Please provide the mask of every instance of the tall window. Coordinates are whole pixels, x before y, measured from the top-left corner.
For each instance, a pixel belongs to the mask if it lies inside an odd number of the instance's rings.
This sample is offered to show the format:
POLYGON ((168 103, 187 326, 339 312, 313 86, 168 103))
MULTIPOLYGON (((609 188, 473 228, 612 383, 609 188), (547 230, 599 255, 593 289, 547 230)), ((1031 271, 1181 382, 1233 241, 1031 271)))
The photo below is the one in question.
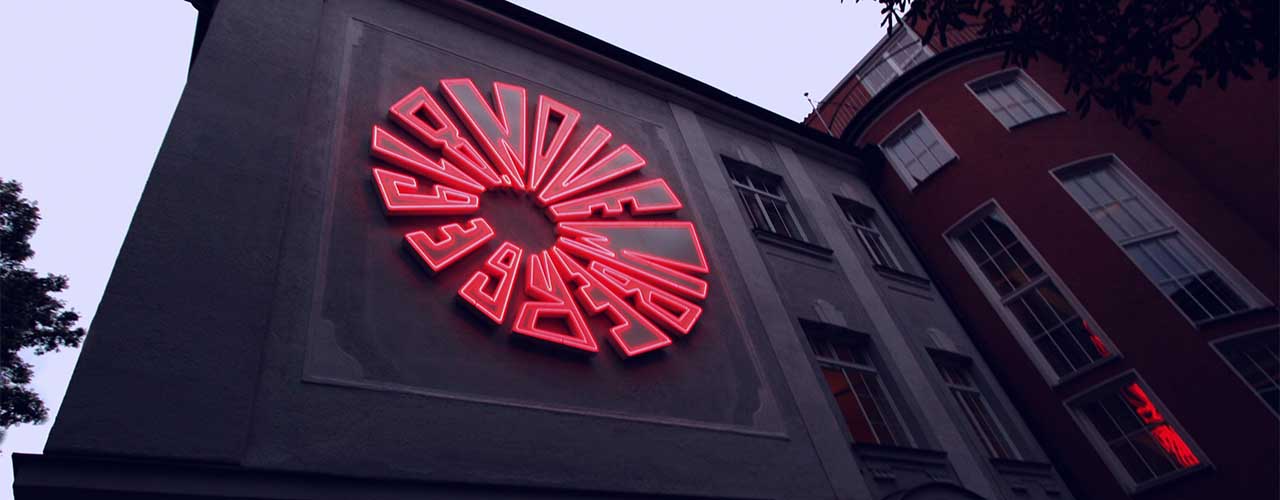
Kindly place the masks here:
POLYGON ((1070 195, 1129 256, 1147 276, 1191 321, 1199 323, 1249 309, 1250 305, 1196 245, 1172 223, 1167 214, 1139 194, 1132 183, 1117 171, 1112 161, 1104 160, 1055 173, 1070 195))
POLYGON ((818 364, 852 438, 856 442, 888 445, 911 446, 911 442, 869 355, 866 343, 852 343, 826 337, 810 336, 809 340, 814 351, 818 364))
POLYGON ((880 227, 875 211, 871 208, 851 200, 836 197, 846 221, 850 224, 862 245, 875 265, 882 266, 901 271, 902 267, 894 253, 890 249, 879 228, 880 227))
POLYGON ((1063 109, 1027 75, 1020 70, 1014 69, 968 83, 969 87, 981 102, 1005 127, 1009 128, 1045 116, 1063 111, 1063 109))
POLYGON ((1003 310, 1007 322, 1012 317, 1011 327, 1024 333, 1039 359, 1046 363, 1057 378, 1074 374, 1113 355, 1112 349, 1081 314, 1079 306, 1067 298, 1039 261, 1031 255, 1024 243, 1015 235, 1003 214, 992 210, 952 231, 952 238, 968 259, 974 277, 989 286, 988 292, 1003 310))
POLYGON ((1068 403, 1078 418, 1092 434, 1103 455, 1107 457, 1117 475, 1133 490, 1158 480, 1201 465, 1202 461, 1200 454, 1185 437, 1185 433, 1169 420, 1167 410, 1151 397, 1150 389, 1133 376, 1128 376, 1087 393, 1068 403))
POLYGON ((991 457, 997 458, 1014 459, 1018 458, 1017 453, 1003 427, 995 417, 983 394, 974 382, 970 367, 951 362, 939 361, 936 366, 958 406, 963 411, 971 429, 984 446, 991 457))
POLYGON ((909 187, 913 188, 944 165, 956 158, 956 154, 922 113, 917 112, 886 138, 881 147, 890 163, 892 164, 909 187))
POLYGON ((902 27, 889 39, 877 53, 872 54, 866 66, 859 74, 859 79, 870 94, 875 95, 891 81, 916 65, 932 56, 932 51, 921 43, 919 39, 911 29, 902 27))
POLYGON ((762 230, 796 240, 809 241, 783 190, 781 178, 756 167, 732 160, 726 159, 726 163, 731 180, 755 229, 762 230))
POLYGON ((1280 330, 1273 328, 1266 330, 1226 340, 1216 343, 1218 350, 1235 371, 1275 414, 1280 415, 1280 330))

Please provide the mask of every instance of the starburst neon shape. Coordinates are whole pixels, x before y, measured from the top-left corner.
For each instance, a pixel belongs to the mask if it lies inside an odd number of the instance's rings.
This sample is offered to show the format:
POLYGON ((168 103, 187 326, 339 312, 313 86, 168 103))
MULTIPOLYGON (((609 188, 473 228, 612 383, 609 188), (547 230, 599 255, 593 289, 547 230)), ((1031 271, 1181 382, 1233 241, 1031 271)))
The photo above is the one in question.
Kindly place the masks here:
MULTIPOLYGON (((502 241, 468 278, 457 293, 462 302, 493 324, 506 324, 508 311, 514 311, 511 333, 571 349, 597 353, 599 337, 605 337, 621 356, 631 357, 672 345, 671 335, 689 335, 703 311, 698 303, 708 297, 708 282, 701 277, 710 271, 696 230, 691 222, 664 218, 684 207, 664 178, 628 181, 647 161, 627 143, 610 148, 613 133, 602 125, 593 125, 575 145, 569 141, 582 120, 581 112, 548 96, 538 95, 529 138, 528 92, 523 87, 495 81, 490 100, 467 78, 440 80, 443 103, 423 87, 416 88, 390 107, 388 117, 412 140, 376 124, 372 130, 371 155, 396 169, 372 167, 372 178, 388 217, 455 216, 477 212, 486 190, 525 191, 555 224, 556 240, 550 249, 530 253, 513 241, 502 241), (602 315, 610 325, 604 332, 591 331, 589 317, 602 315), (516 290, 522 271, 524 288, 516 290)), ((451 223, 405 233, 403 241, 430 274, 441 273, 500 236, 484 217, 475 217, 463 223, 451 223)))

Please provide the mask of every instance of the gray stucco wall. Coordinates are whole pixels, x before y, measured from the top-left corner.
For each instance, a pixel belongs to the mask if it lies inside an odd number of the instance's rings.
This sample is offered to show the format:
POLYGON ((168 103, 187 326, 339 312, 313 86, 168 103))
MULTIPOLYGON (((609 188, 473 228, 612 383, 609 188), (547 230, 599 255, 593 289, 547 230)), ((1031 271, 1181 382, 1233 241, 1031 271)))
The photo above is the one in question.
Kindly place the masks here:
MULTIPOLYGON (((833 191, 876 207, 851 157, 624 73, 516 27, 503 27, 452 4, 424 5, 387 0, 276 2, 221 0, 123 248, 48 445, 49 456, 112 456, 219 464, 246 469, 439 484, 497 485, 521 490, 758 498, 872 498, 931 481, 951 481, 994 499, 999 476, 973 446, 923 357, 927 328, 945 330, 968 355, 973 352, 955 320, 927 283, 887 281, 868 266, 834 209, 833 191), (407 91, 453 77, 472 77, 481 88, 502 80, 581 109, 585 125, 602 123, 649 160, 639 178, 664 177, 686 204, 676 215, 697 225, 712 271, 704 315, 693 333, 661 353, 626 361, 606 350, 595 356, 572 356, 512 340, 506 328, 487 328, 460 310, 453 293, 470 274, 459 269, 429 277, 400 246, 400 235, 424 222, 385 217, 368 176, 370 130, 407 91), (839 310, 847 328, 870 334, 919 446, 934 452, 879 450, 853 452, 797 322, 816 318, 816 299, 839 310), (723 168, 727 156, 782 175, 819 251, 801 251, 761 239, 748 226, 723 168)), ((484 214, 499 228, 528 227, 533 206, 513 197, 485 200, 484 214)), ((550 236, 513 229, 536 247, 550 236)), ((1022 442, 1029 459, 1041 456, 1033 443, 1022 442)))

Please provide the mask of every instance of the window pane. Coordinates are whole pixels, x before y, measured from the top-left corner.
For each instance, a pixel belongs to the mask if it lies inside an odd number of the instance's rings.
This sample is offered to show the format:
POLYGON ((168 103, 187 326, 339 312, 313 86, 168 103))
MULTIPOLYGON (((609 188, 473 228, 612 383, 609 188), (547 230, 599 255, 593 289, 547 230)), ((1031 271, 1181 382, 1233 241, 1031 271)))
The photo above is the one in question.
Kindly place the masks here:
POLYGON ((1096 398, 1075 407, 1101 438, 1109 443, 1107 449, 1112 453, 1136 483, 1140 484, 1178 470, 1198 465, 1201 461, 1179 432, 1165 418, 1161 411, 1138 384, 1130 382, 1118 387, 1102 389, 1096 398))
POLYGON ((1110 448, 1126 471, 1133 479, 1137 483, 1141 483, 1149 480, 1155 477, 1153 473, 1144 460, 1139 455, 1131 443, 1127 440, 1123 439, 1115 443, 1111 444, 1110 448))
POLYGON ((1015 243, 1007 248, 1007 250, 1023 271, 1029 278, 1034 278, 1043 274, 1043 271, 1038 264, 1030 255, 1020 243, 1015 243))
POLYGON ((1082 318, 1077 305, 1068 300, 1055 281, 1045 275, 1045 270, 1019 238, 1003 214, 995 213, 973 223, 967 231, 954 236, 967 253, 974 259, 979 275, 975 279, 986 279, 995 291, 999 301, 997 305, 1005 307, 1021 329, 1020 333, 1026 336, 1057 376, 1065 376, 1112 355, 1106 341, 1089 329, 1082 318))
POLYGON ((917 181, 925 179, 944 164, 954 158, 953 152, 941 141, 936 132, 921 116, 917 115, 900 130, 882 144, 882 148, 893 153, 886 155, 898 170, 917 181))
POLYGON ((821 367, 825 381, 830 389, 850 433, 856 442, 876 442, 874 433, 862 411, 857 399, 847 381, 842 370, 831 367, 821 367))
POLYGON ((754 228, 766 230, 772 230, 765 218, 756 199, 757 195, 746 191, 739 191, 739 195, 752 223, 754 228))
POLYGON ((1273 411, 1280 413, 1280 330, 1270 329, 1228 341, 1218 346, 1224 357, 1240 376, 1248 387, 1256 392, 1273 411))
POLYGON ((1056 345, 1050 336, 1044 335, 1035 341, 1035 345, 1039 351, 1046 359, 1055 373, 1060 376, 1068 375, 1075 370, 1067 363, 1066 359, 1056 345))
POLYGON ((1081 408, 1082 412, 1104 440, 1109 442, 1122 437, 1124 433, 1103 407, 1100 402, 1096 401, 1085 405, 1081 408))
POLYGON ((1059 174, 1068 192, 1095 220, 1114 241, 1121 244, 1138 267, 1192 321, 1199 322, 1245 310, 1250 307, 1247 301, 1183 234, 1169 224, 1168 217, 1138 195, 1135 183, 1125 177, 1110 163, 1103 162, 1059 174))

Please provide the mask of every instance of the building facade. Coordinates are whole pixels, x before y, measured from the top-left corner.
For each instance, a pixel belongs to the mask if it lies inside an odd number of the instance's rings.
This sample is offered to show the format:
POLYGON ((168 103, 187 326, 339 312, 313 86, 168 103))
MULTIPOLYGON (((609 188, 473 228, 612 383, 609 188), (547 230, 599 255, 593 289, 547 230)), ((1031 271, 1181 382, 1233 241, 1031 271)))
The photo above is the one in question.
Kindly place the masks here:
MULTIPOLYGON (((516 6, 494 2, 368 0, 202 2, 197 45, 188 83, 139 205, 43 455, 14 456, 16 498, 615 498, 1074 499, 1016 405, 995 380, 1009 369, 988 364, 947 302, 916 252, 868 181, 875 168, 850 154, 848 145, 516 6)), ((1142 387, 1173 408, 1180 424, 1171 428, 1201 461, 1223 463, 1178 405, 1163 379, 1141 378, 1142 387)), ((1107 348, 1125 347, 1107 324, 1107 348)))
POLYGON ((886 38, 852 71, 806 122, 860 149, 867 169, 879 172, 873 188, 967 328, 977 346, 1078 497, 1100 499, 1276 498, 1280 401, 1277 216, 1280 210, 1276 80, 1259 70, 1252 81, 1233 81, 1228 91, 1209 85, 1175 106, 1158 96, 1151 113, 1162 122, 1150 138, 1122 125, 1106 109, 1079 116, 1058 63, 1044 57, 1026 67, 1002 66, 1004 40, 977 38, 972 30, 955 34, 949 47, 922 45, 915 31, 903 30, 886 38))

